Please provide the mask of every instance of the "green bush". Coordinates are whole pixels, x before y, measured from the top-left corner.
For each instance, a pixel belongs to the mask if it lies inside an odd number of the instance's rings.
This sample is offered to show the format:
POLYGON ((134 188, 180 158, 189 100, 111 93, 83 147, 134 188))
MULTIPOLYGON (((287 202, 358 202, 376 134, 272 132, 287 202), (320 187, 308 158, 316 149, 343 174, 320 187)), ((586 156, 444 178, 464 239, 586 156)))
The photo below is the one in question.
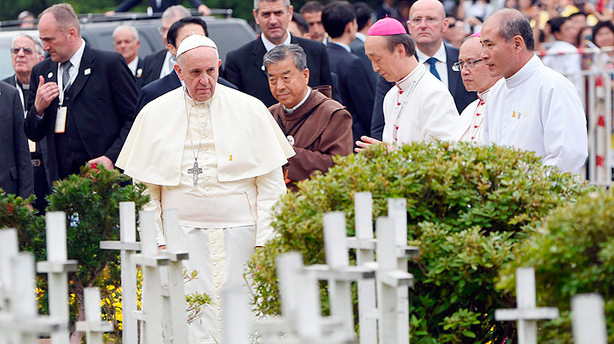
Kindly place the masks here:
POLYGON ((586 192, 588 188, 573 177, 541 164, 540 159, 533 154, 501 147, 475 147, 467 144, 423 143, 404 146, 398 151, 388 153, 380 146, 359 154, 335 159, 336 165, 325 175, 319 175, 299 184, 299 193, 287 194, 277 206, 277 216, 273 223, 278 235, 255 254, 250 264, 254 278, 255 303, 262 314, 278 314, 280 309, 274 260, 281 252, 300 251, 306 264, 324 263, 322 216, 325 212, 342 210, 347 214, 348 234, 353 235, 354 208, 353 197, 356 192, 369 191, 373 194, 374 218, 386 214, 388 197, 403 197, 407 199, 408 243, 420 247, 422 256, 408 265, 415 278, 415 286, 410 296, 411 331, 412 343, 498 343, 514 334, 514 324, 493 321, 494 309, 513 307, 513 295, 494 289, 500 266, 514 259, 513 248, 517 242, 524 239, 550 210, 569 201, 586 192))
POLYGON ((540 343, 573 343, 570 320, 570 302, 572 297, 579 293, 599 293, 604 297, 608 328, 608 343, 614 343, 614 282, 614 192, 603 190, 591 193, 579 199, 576 203, 562 207, 553 211, 539 228, 515 250, 516 259, 507 263, 501 273, 501 281, 497 286, 506 291, 514 290, 515 281, 514 270, 520 266, 533 266, 536 271, 536 280, 538 300, 539 304, 545 306, 557 306, 561 311, 561 318, 545 323, 540 332, 540 343))
MULTIPOLYGON (((51 194, 46 197, 49 202, 46 211, 62 211, 66 213, 68 258, 77 260, 79 264, 78 271, 70 274, 69 292, 71 296, 71 316, 73 321, 77 318, 83 319, 83 288, 93 286, 100 287, 103 299, 109 297, 110 293, 106 287, 109 285, 120 286, 119 252, 99 249, 99 242, 105 240, 119 240, 119 203, 125 201, 134 201, 138 212, 150 198, 144 194, 145 185, 131 185, 130 178, 115 170, 98 169, 95 165, 89 168, 83 167, 79 175, 72 175, 65 179, 54 182, 51 194)), ((46 234, 44 217, 35 215, 33 211, 24 206, 32 200, 24 200, 18 197, 0 193, 0 228, 17 227, 21 249, 35 253, 36 261, 46 260, 45 238, 46 234)), ((42 303, 41 312, 46 313, 46 279, 42 274, 38 279, 38 286, 42 290, 39 298, 42 303)))

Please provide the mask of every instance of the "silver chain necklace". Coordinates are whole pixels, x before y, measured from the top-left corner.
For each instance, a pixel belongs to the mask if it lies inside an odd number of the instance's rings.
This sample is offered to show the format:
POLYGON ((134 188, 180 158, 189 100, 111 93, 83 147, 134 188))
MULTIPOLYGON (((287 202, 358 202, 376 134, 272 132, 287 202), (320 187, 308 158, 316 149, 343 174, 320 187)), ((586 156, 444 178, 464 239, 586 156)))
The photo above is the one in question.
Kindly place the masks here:
POLYGON ((196 152, 194 150, 194 142, 192 138, 190 127, 190 112, 191 108, 188 108, 185 86, 184 86, 183 90, 185 109, 186 107, 186 114, 188 126, 188 135, 190 139, 191 145, 191 150, 194 158, 194 162, 193 166, 187 170, 187 173, 192 175, 193 182, 193 186, 196 187, 198 183, 199 175, 203 173, 203 169, 198 165, 198 159, 201 149, 202 139, 205 135, 206 121, 202 124, 201 131, 201 135, 198 142, 198 146, 196 152))

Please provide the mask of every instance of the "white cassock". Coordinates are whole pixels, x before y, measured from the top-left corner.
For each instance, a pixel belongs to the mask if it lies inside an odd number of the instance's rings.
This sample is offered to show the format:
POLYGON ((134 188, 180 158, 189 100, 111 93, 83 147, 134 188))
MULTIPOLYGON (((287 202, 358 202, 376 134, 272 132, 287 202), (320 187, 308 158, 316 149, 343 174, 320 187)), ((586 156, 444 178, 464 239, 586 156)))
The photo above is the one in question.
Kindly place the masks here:
POLYGON ((588 155, 586 117, 577 92, 572 83, 561 74, 545 66, 537 56, 533 56, 518 72, 509 78, 500 80, 491 88, 486 108, 487 115, 484 125, 484 144, 493 143, 536 152, 542 159, 544 164, 559 167, 562 171, 578 173, 584 164, 588 155))
POLYGON ((454 136, 454 140, 474 143, 479 144, 483 143, 483 136, 485 112, 486 105, 485 104, 490 89, 486 90, 486 91, 477 93, 477 99, 468 105, 461 113, 458 127, 456 129, 454 136))
POLYGON ((425 69, 424 64, 419 64, 411 73, 400 81, 388 91, 384 98, 383 109, 385 123, 383 131, 383 142, 395 145, 400 145, 416 141, 437 139, 444 140, 451 140, 455 129, 458 124, 459 116, 453 98, 444 84, 425 69))
POLYGON ((157 212, 158 244, 165 244, 162 223, 163 209, 177 209, 180 225, 185 235, 189 259, 185 264, 186 270, 198 270, 198 278, 185 284, 186 294, 195 292, 209 294, 214 305, 205 307, 201 318, 189 325, 190 343, 214 343, 222 341, 222 323, 221 292, 226 287, 247 285, 244 278, 245 264, 256 246, 260 246, 274 235, 270 224, 272 206, 286 190, 281 168, 294 153, 264 104, 255 98, 218 84, 212 99, 202 103, 195 103, 180 87, 152 101, 143 108, 135 121, 117 162, 117 166, 124 169, 126 174, 146 185, 151 201, 145 208, 157 212), (194 176, 187 171, 194 167, 195 155, 202 171, 195 187, 194 176))

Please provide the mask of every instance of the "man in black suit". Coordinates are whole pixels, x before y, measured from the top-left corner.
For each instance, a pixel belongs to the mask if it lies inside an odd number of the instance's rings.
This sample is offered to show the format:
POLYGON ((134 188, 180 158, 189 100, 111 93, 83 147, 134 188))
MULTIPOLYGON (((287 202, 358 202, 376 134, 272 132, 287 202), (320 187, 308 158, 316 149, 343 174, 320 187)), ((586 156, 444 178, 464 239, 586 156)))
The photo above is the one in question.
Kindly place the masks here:
POLYGON ((298 44, 303 48, 307 56, 307 62, 310 73, 309 86, 332 85, 328 58, 324 44, 317 42, 295 37, 289 34, 288 28, 293 12, 293 8, 288 0, 254 0, 256 7, 253 11, 254 18, 262 31, 260 37, 238 49, 227 54, 223 76, 230 82, 237 86, 240 91, 247 93, 259 99, 267 106, 271 106, 277 102, 271 93, 268 84, 268 78, 263 68, 262 62, 265 53, 280 44, 298 44))
MULTIPOLYGON (((27 110, 31 71, 34 66, 45 58, 41 40, 36 36, 24 31, 17 34, 13 39, 11 45, 11 59, 15 74, 3 80, 9 84, 15 87, 18 93, 23 115, 27 110)), ((42 161, 43 161, 41 147, 37 144, 33 142, 29 142, 28 146, 34 175, 34 192, 36 196, 34 206, 40 213, 44 213, 47 204, 45 197, 49 192, 48 183, 42 161)))
POLYGON ((124 58, 129 68, 135 79, 137 90, 140 90, 142 86, 142 82, 144 78, 143 69, 144 63, 143 59, 138 56, 138 52, 140 45, 140 41, 138 31, 135 27, 128 25, 120 25, 114 29, 112 36, 114 41, 114 45, 115 51, 121 54, 124 58))
POLYGON ((79 172, 81 166, 87 164, 98 164, 108 169, 112 169, 133 121, 137 93, 134 80, 122 56, 118 53, 101 51, 89 48, 82 39, 78 20, 70 4, 57 4, 46 9, 40 18, 38 27, 43 46, 50 56, 33 68, 30 83, 30 104, 25 126, 26 135, 35 142, 46 140, 47 152, 43 151, 45 168, 49 182, 79 172))
POLYGON ((352 127, 354 142, 358 141, 363 136, 369 136, 375 88, 375 84, 372 71, 360 58, 350 52, 349 44, 355 40, 357 28, 356 17, 353 7, 349 4, 341 1, 335 1, 326 6, 322 12, 322 23, 330 38, 327 48, 330 63, 331 71, 339 76, 339 86, 342 104, 346 106, 353 119, 352 127))
POLYGON ((0 188, 7 193, 15 194, 24 198, 28 197, 34 192, 33 173, 27 141, 23 128, 24 121, 23 110, 18 92, 15 88, 4 82, 0 82, 0 188))
POLYGON ((165 10, 162 16, 159 31, 161 35, 163 44, 166 48, 146 56, 144 60, 144 76, 142 84, 144 86, 169 74, 173 69, 174 59, 167 42, 167 34, 171 25, 180 19, 191 16, 191 12, 181 5, 175 5, 165 10))
MULTIPOLYGON (((365 53, 364 43, 366 38, 366 34, 368 30, 371 26, 372 22, 371 18, 373 11, 366 2, 357 2, 353 4, 356 15, 357 24, 358 26, 356 35, 356 39, 350 44, 350 48, 353 54, 357 55, 359 57, 371 68, 371 63, 366 54, 365 53)), ((377 74, 374 71, 374 78, 377 74)))
MULTIPOLYGON (((167 43, 171 54, 175 57, 180 43, 187 37, 194 34, 208 36, 207 26, 205 21, 199 17, 186 17, 177 21, 169 28, 167 36, 167 43)), ((136 114, 148 103, 154 99, 181 86, 181 82, 175 70, 164 77, 149 84, 142 88, 137 101, 136 114)), ((218 76, 218 83, 236 89, 236 86, 218 76)))
MULTIPOLYGON (((407 24, 410 33, 416 44, 416 56, 419 62, 423 63, 428 70, 446 84, 454 99, 457 110, 460 114, 467 105, 477 99, 477 94, 473 92, 468 92, 463 85, 461 73, 453 70, 453 66, 458 60, 459 49, 443 42, 443 34, 448 28, 448 23, 442 3, 438 0, 417 0, 410 9, 410 15, 407 24)), ((380 137, 384 125, 381 107, 384 95, 393 86, 382 78, 378 78, 377 84, 372 127, 372 137, 376 138, 380 137)))

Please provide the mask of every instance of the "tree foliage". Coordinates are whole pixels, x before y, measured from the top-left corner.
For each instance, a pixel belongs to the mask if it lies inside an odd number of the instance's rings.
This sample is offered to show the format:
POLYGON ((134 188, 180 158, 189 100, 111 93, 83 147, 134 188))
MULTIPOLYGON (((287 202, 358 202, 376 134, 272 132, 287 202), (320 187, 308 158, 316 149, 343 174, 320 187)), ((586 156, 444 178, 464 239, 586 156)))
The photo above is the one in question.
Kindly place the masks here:
POLYGON ((264 314, 278 314, 279 303, 274 260, 282 252, 300 251, 307 265, 325 262, 322 233, 322 214, 331 211, 343 211, 347 214, 348 234, 353 235, 354 208, 353 197, 356 192, 372 191, 374 218, 387 214, 387 197, 403 197, 407 199, 408 243, 420 247, 421 257, 408 265, 415 278, 415 286, 410 295, 411 332, 413 343, 499 343, 505 338, 513 336, 514 324, 494 322, 494 309, 513 307, 513 295, 497 290, 495 285, 500 267, 514 259, 513 248, 529 234, 540 220, 552 209, 586 193, 588 188, 573 177, 541 164, 540 159, 533 154, 496 146, 478 147, 465 144, 422 143, 404 146, 398 151, 389 153, 380 147, 355 155, 336 159, 336 166, 325 175, 319 175, 299 184, 299 192, 286 195, 279 204, 273 225, 279 235, 257 252, 250 263, 254 277, 257 307, 264 314))
POLYGON ((515 250, 515 259, 507 263, 501 273, 501 280, 498 286, 505 291, 514 291, 515 279, 515 268, 522 266, 535 266, 538 301, 542 306, 557 306, 561 312, 561 318, 545 323, 540 333, 540 343, 549 343, 572 344, 570 316, 570 301, 573 296, 580 293, 598 293, 603 296, 606 304, 606 314, 609 333, 608 342, 614 344, 614 268, 614 193, 612 189, 597 191, 586 195, 573 204, 556 209, 546 220, 544 224, 515 250))

